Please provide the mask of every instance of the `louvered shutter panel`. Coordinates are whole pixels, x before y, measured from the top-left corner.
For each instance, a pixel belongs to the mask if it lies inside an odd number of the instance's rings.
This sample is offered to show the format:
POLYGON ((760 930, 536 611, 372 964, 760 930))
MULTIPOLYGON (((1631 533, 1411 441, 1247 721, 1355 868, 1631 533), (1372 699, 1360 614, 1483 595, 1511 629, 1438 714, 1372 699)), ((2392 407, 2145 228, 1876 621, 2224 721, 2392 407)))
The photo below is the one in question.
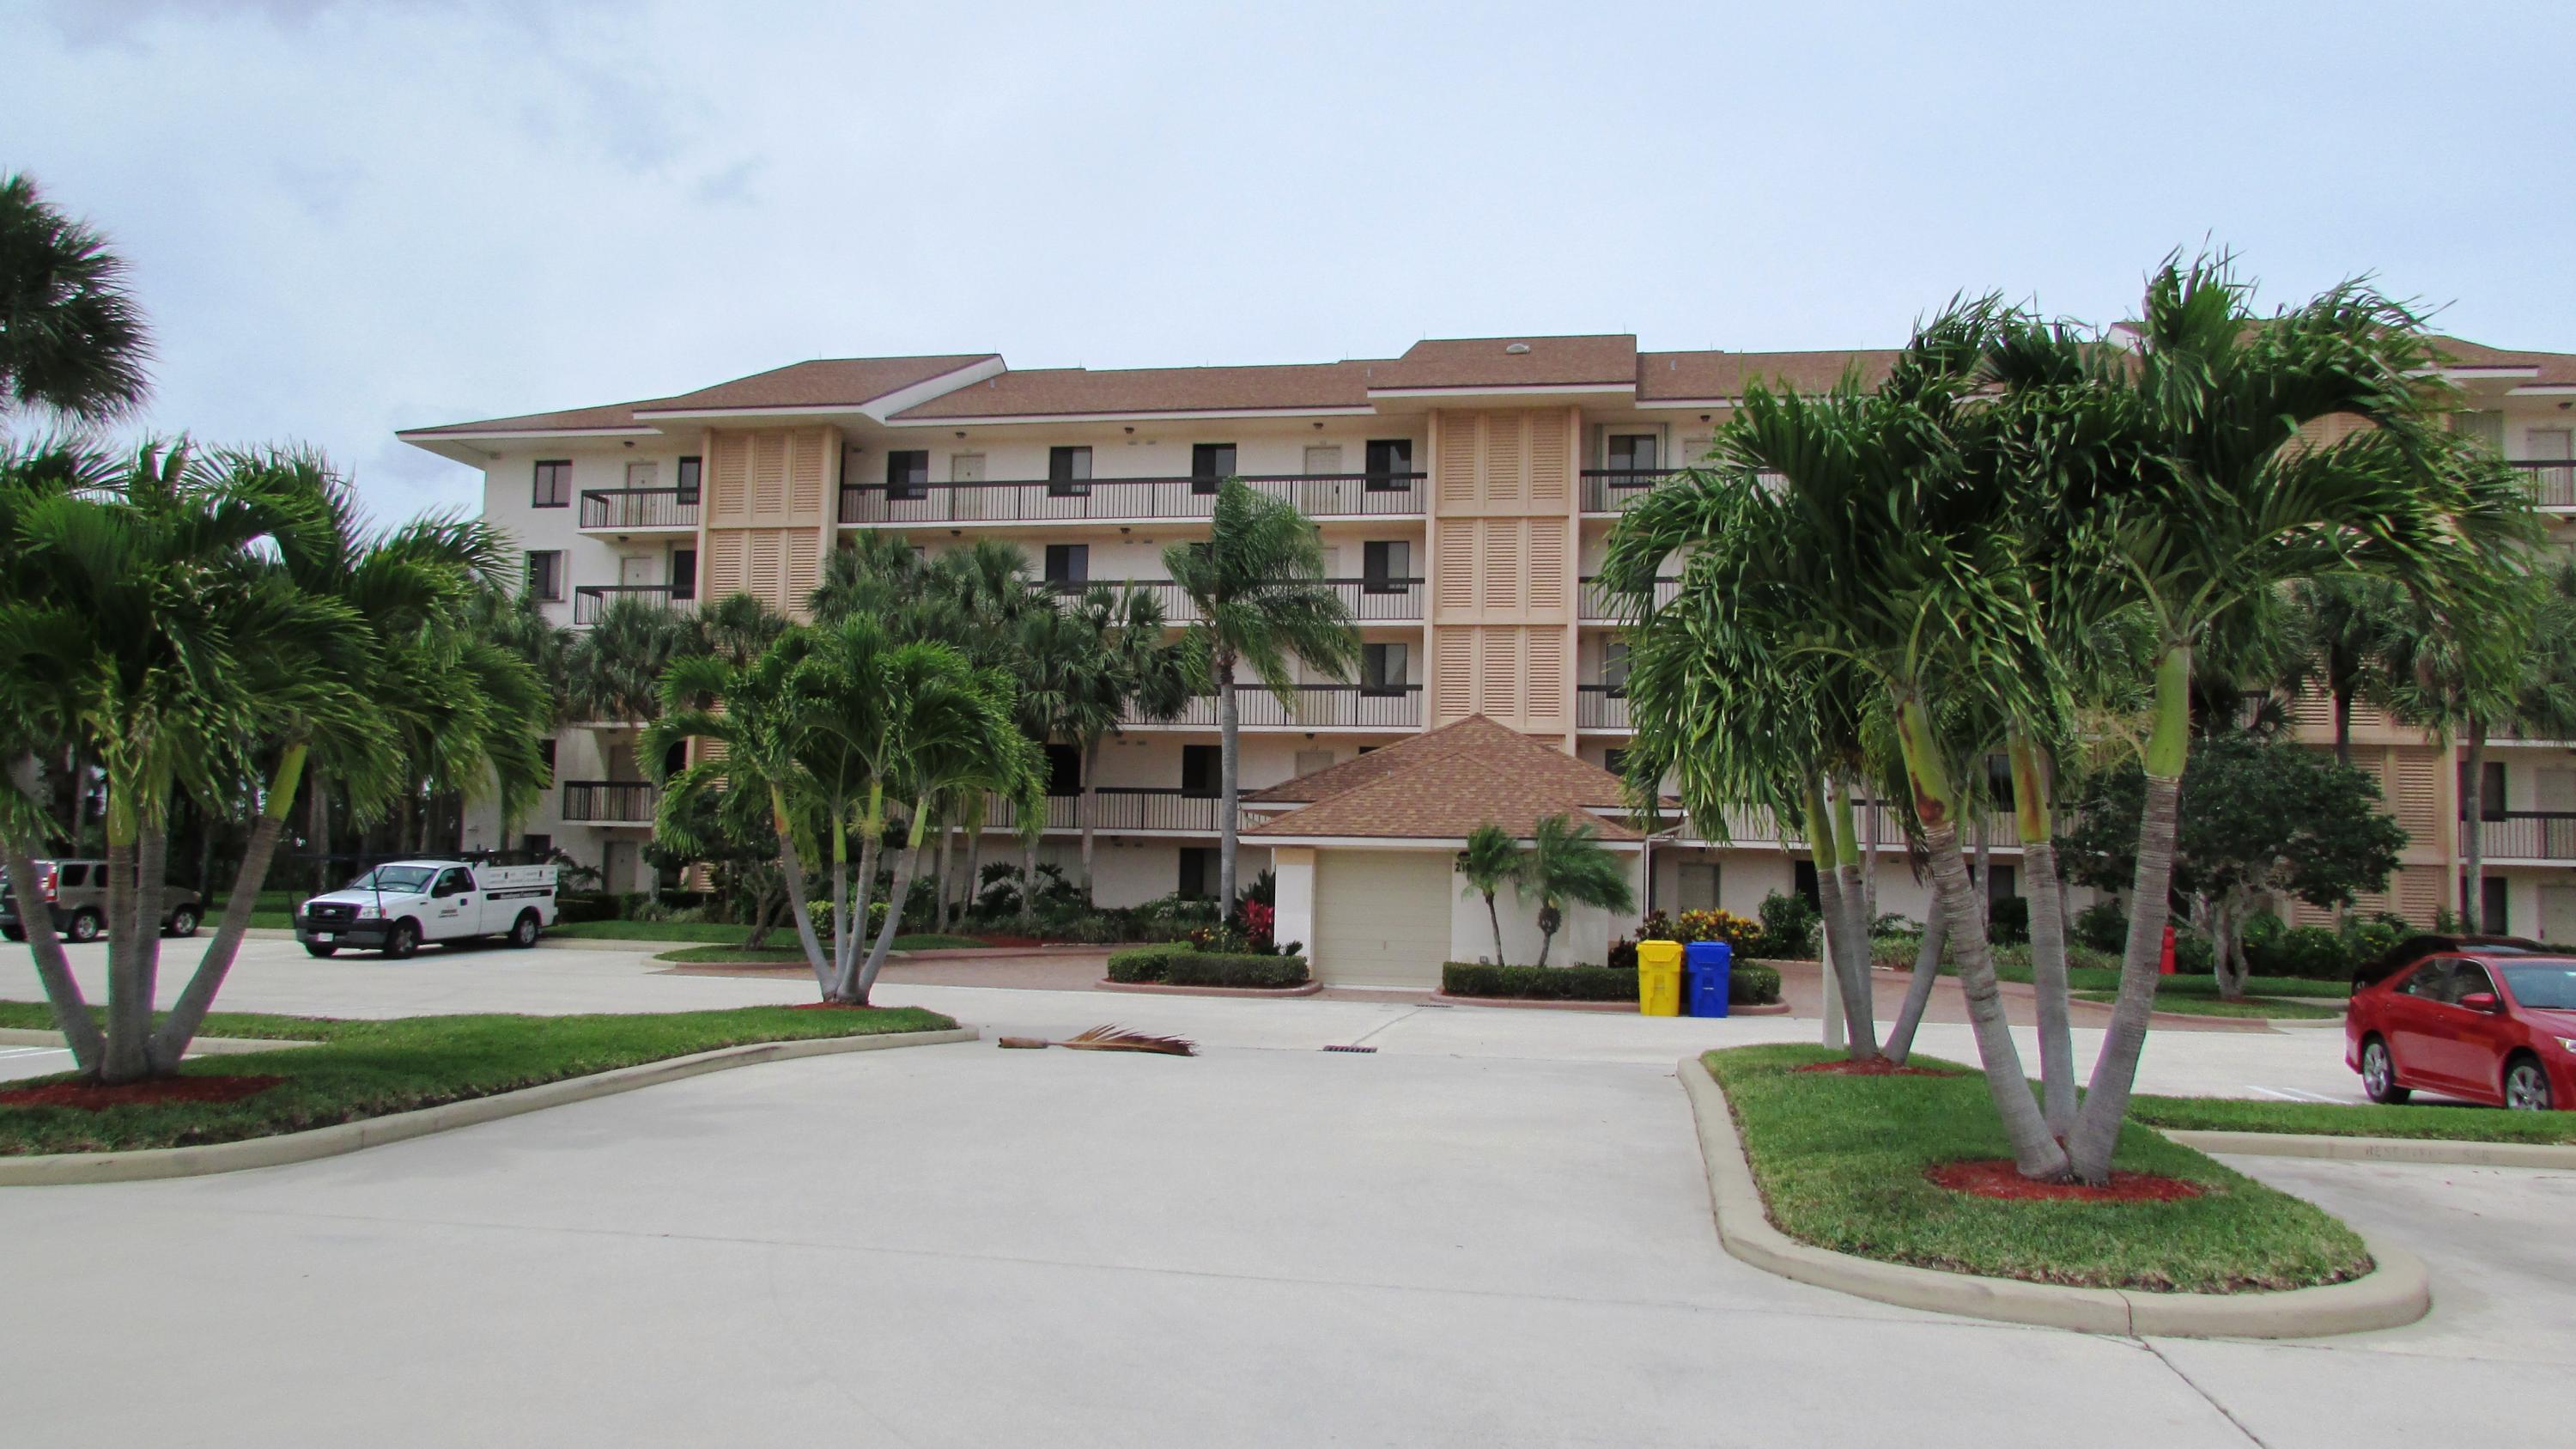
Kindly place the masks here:
POLYGON ((1520 702, 1523 694, 1517 630, 1487 627, 1476 629, 1480 705, 1484 713, 1507 722, 1514 722, 1520 712, 1520 702))
POLYGON ((787 438, 782 432, 766 431, 752 436, 750 474, 751 519, 761 522, 774 522, 786 515, 787 438))
POLYGON ((1527 524, 1528 541, 1526 607, 1531 613, 1548 613, 1564 610, 1567 604, 1567 524, 1558 519, 1532 519, 1527 524))
POLYGON ((1570 453, 1570 428, 1567 416, 1557 411, 1534 415, 1529 422, 1530 440, 1528 501, 1533 508, 1566 508, 1570 504, 1572 481, 1570 453))
POLYGON ((1565 712, 1565 665, 1563 632, 1540 626, 1526 631, 1527 671, 1524 713, 1530 723, 1563 727, 1565 712))
POLYGON ((1433 687, 1435 724, 1453 723, 1476 713, 1474 641, 1471 632, 1465 629, 1451 629, 1440 634, 1435 641, 1433 687))
POLYGON ((784 511, 797 518, 820 521, 823 508, 829 436, 823 429, 811 429, 790 434, 787 441, 790 449, 787 496, 784 511))
POLYGON ((1489 507, 1520 504, 1527 496, 1525 484, 1527 418, 1523 417, 1488 414, 1485 420, 1486 455, 1485 459, 1483 501, 1489 507))
POLYGON ((1435 603, 1439 613, 1474 610, 1476 603, 1477 523, 1465 520, 1443 522, 1438 534, 1435 558, 1435 603))
POLYGON ((1483 416, 1476 413, 1439 413, 1437 424, 1437 505, 1445 512, 1473 505, 1477 497, 1477 481, 1482 468, 1483 416))
POLYGON ((1489 613, 1518 610, 1523 591, 1521 527, 1518 522, 1510 520, 1487 520, 1482 525, 1484 545, 1481 569, 1483 606, 1489 613))

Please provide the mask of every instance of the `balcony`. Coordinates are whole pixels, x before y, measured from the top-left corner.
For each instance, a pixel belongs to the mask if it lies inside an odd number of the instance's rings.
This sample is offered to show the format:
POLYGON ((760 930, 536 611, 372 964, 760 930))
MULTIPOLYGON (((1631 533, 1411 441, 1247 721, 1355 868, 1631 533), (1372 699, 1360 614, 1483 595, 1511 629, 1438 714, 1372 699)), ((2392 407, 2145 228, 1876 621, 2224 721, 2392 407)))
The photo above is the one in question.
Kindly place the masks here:
MULTIPOLYGON (((1235 691, 1240 723, 1246 729, 1320 730, 1325 729, 1416 729, 1422 722, 1422 687, 1418 685, 1388 686, 1329 684, 1299 684, 1288 690, 1294 704, 1286 704, 1256 683, 1240 683, 1235 691)), ((1192 698, 1177 717, 1167 720, 1128 719, 1128 727, 1216 729, 1218 699, 1212 694, 1192 698)))
POLYGON ((2524 472, 2529 481, 2536 505, 2545 510, 2576 511, 2576 462, 2561 460, 2507 460, 2507 465, 2524 472))
POLYGON ((580 495, 579 528, 585 531, 615 531, 694 530, 699 524, 700 505, 698 491, 673 488, 585 489, 580 495))
MULTIPOLYGON (((1010 524, 1060 522, 1204 519, 1211 514, 1218 493, 1213 479, 1165 478, 1006 481, 969 483, 846 484, 840 489, 839 520, 844 524, 1010 524)), ((1423 513, 1425 473, 1245 476, 1241 480, 1262 493, 1285 499, 1310 518, 1413 517, 1423 513)))
POLYGON ((681 597, 674 584, 579 585, 575 590, 574 626, 579 628, 593 625, 610 604, 621 599, 632 599, 663 608, 694 609, 695 593, 681 597))
POLYGON ((608 781, 564 781, 561 785, 561 818, 568 823, 650 825, 654 820, 659 788, 648 782, 608 781))
MULTIPOLYGON (((1585 577, 1580 580, 1580 621, 1587 623, 1627 623, 1624 612, 1625 600, 1599 585, 1597 578, 1585 577)), ((1653 592, 1653 604, 1660 608, 1672 602, 1678 595, 1681 580, 1677 578, 1657 578, 1653 592)))
MULTIPOLYGON (((1907 849, 1905 807, 1885 802, 1869 802, 1856 807, 1856 821, 1863 843, 1876 839, 1880 852, 1901 852, 1907 849)), ((1728 845, 1786 845, 1795 848, 1803 844, 1802 837, 1786 836, 1771 813, 1751 806, 1726 811, 1726 832, 1728 845)), ((2020 849, 2015 817, 2007 810, 1986 817, 1986 844, 1993 849, 2020 849)), ((1675 838, 1678 844, 1713 845, 1686 816, 1667 814, 1662 823, 1678 827, 1675 838)), ((1977 827, 1972 821, 1962 829, 1961 844, 1972 855, 1978 844, 1977 827)))
POLYGON ((1628 731, 1632 729, 1628 699, 1624 685, 1580 684, 1578 688, 1577 723, 1579 729, 1628 731))
MULTIPOLYGON (((1388 578, 1376 579, 1327 579, 1319 581, 1336 593, 1357 623, 1420 621, 1423 617, 1424 578, 1388 578)), ((1187 624, 1199 621, 1199 611, 1189 596, 1169 579, 1147 579, 1105 584, 1113 590, 1125 587, 1153 595, 1171 624, 1187 624)), ((1087 582, 1050 581, 1049 587, 1064 595, 1078 595, 1092 586, 1087 582)))
POLYGON ((1582 511, 1586 513, 1613 514, 1620 512, 1665 479, 1680 471, 1676 469, 1584 469, 1580 476, 1582 511))
MULTIPOLYGON (((1092 796, 1092 828, 1103 832, 1198 834, 1214 835, 1219 832, 1220 800, 1212 795, 1192 793, 1178 787, 1138 787, 1100 786, 1092 796)), ((1046 803, 1046 830, 1072 832, 1081 830, 1083 796, 1049 796, 1046 803)), ((1005 831, 1016 829, 1016 813, 1010 801, 989 798, 984 828, 1005 831)))
POLYGON ((2477 820, 2482 858, 2488 861, 2519 860, 2576 861, 2576 812, 2508 811, 2477 820))

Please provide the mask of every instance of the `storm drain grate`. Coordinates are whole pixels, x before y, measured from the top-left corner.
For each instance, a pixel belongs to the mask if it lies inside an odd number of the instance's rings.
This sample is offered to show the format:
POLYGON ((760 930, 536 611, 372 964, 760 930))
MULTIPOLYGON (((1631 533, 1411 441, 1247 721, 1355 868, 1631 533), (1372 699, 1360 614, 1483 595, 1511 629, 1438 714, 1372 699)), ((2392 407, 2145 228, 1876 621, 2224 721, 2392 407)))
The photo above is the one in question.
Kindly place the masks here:
POLYGON ((1332 1044, 1324 1046, 1322 1050, 1329 1052, 1368 1054, 1374 1054, 1378 1049, 1373 1046, 1332 1044))

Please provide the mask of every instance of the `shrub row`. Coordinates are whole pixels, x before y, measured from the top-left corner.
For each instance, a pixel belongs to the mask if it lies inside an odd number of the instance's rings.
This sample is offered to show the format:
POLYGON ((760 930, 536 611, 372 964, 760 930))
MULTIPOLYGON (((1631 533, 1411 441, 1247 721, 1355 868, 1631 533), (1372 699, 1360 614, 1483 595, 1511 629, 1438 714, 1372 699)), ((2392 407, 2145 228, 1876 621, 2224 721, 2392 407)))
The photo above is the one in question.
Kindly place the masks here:
MULTIPOLYGON (((1567 967, 1502 966, 1474 963, 1449 962, 1443 967, 1442 990, 1448 995, 1510 999, 1635 1002, 1638 998, 1637 970, 1630 968, 1579 966, 1567 967)), ((1750 963, 1734 964, 1730 977, 1729 1000, 1733 1005, 1767 1005, 1780 1001, 1781 976, 1774 968, 1750 963)))
POLYGON ((1114 982, 1267 989, 1285 989, 1305 985, 1310 977, 1304 957, 1205 952, 1181 942, 1114 951, 1108 958, 1108 978, 1114 982))

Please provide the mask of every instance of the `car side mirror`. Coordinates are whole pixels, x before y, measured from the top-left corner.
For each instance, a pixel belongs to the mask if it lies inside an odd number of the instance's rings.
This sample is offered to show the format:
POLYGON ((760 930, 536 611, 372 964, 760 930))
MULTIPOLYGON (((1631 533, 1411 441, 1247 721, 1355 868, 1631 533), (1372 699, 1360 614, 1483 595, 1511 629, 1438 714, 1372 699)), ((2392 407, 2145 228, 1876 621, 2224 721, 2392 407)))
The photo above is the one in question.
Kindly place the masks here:
POLYGON ((2468 1010, 2488 1013, 2497 1012, 2500 1008, 2499 998, 2491 992, 2475 992, 2464 995, 2457 1003, 2468 1010))

